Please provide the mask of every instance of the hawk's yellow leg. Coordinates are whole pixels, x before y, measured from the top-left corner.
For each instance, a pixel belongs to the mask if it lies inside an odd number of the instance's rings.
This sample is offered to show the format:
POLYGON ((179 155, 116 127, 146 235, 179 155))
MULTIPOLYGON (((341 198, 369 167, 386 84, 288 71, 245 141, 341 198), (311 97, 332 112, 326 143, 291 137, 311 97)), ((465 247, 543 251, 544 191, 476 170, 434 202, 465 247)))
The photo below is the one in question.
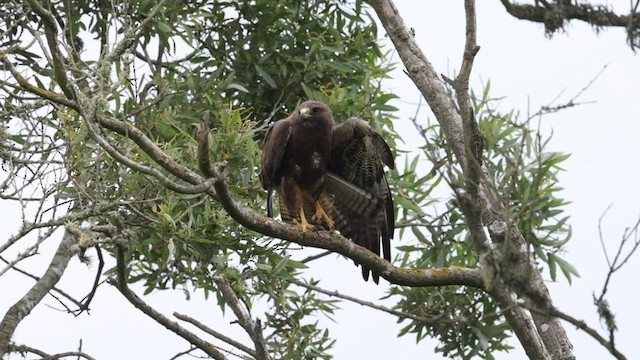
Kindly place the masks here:
POLYGON ((315 218, 318 219, 324 219, 330 229, 333 229, 335 223, 325 211, 321 205, 319 201, 316 201, 316 207, 315 218))
MULTIPOLYGON (((301 206, 300 211, 300 215, 301 223, 300 223, 303 232, 306 232, 310 230, 315 230, 315 226, 309 223, 308 222, 305 215, 303 208, 301 206)), ((294 221, 297 223, 297 220, 294 221)))

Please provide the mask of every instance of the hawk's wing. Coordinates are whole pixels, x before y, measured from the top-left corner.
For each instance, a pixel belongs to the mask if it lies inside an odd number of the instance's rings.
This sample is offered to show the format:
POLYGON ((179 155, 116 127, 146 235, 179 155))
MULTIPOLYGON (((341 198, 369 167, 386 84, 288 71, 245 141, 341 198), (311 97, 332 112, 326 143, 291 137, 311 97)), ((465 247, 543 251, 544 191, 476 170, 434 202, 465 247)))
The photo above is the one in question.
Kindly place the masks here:
POLYGON ((291 136, 291 123, 286 119, 275 122, 271 125, 268 130, 262 145, 262 158, 261 162, 262 166, 260 176, 260 178, 263 188, 268 191, 267 206, 267 212, 269 217, 273 217, 273 207, 272 203, 273 191, 279 184, 280 177, 278 175, 278 171, 287 145, 291 136))
MULTIPOLYGON (((380 256, 380 245, 382 244, 382 251, 384 259, 391 261, 390 241, 393 237, 394 229, 394 209, 393 202, 384 171, 384 165, 394 168, 393 156, 386 142, 361 118, 351 118, 341 124, 334 127, 332 150, 326 182, 326 191, 332 195, 330 200, 334 204, 327 204, 330 210, 330 215, 335 222, 335 227, 346 237, 380 256)), ((370 269, 362 268, 363 277, 368 280, 370 269)), ((379 275, 374 273, 372 278, 378 284, 379 275)))

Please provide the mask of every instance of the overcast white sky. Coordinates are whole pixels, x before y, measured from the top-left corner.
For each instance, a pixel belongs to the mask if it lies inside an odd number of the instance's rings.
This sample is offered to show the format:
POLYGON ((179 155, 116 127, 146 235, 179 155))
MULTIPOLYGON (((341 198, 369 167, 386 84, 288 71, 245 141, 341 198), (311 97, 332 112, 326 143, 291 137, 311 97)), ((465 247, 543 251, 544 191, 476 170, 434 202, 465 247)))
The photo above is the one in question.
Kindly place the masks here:
MULTIPOLYGON (((551 150, 573 153, 560 177, 564 197, 572 202, 566 210, 572 216, 573 236, 565 258, 576 266, 581 275, 570 287, 565 280, 549 284, 552 296, 560 309, 586 321, 602 332, 592 301, 592 293, 600 291, 606 272, 606 264, 598 238, 598 219, 608 206, 613 205, 604 221, 604 236, 610 251, 614 251, 625 227, 631 225, 640 214, 640 123, 640 104, 638 100, 640 85, 640 62, 626 44, 624 31, 617 29, 607 29, 599 34, 583 24, 574 23, 567 27, 567 34, 558 34, 547 40, 541 25, 515 19, 508 15, 497 0, 478 1, 478 43, 481 47, 474 66, 472 87, 479 90, 483 81, 490 80, 494 97, 505 97, 500 106, 506 111, 514 108, 526 116, 528 106, 533 111, 551 101, 563 92, 560 102, 568 100, 577 93, 607 64, 607 69, 579 100, 596 102, 545 117, 541 126, 554 132, 551 150)), ((81 337, 87 352, 99 359, 129 358, 148 359, 168 359, 176 353, 188 349, 188 345, 134 309, 113 288, 101 287, 92 305, 91 315, 72 319, 67 315, 50 309, 45 304, 56 305, 52 298, 46 298, 18 328, 14 340, 36 346, 51 353, 73 349, 81 337)), ((335 322, 324 320, 338 341, 333 353, 337 359, 365 358, 440 359, 433 354, 433 342, 415 343, 413 336, 395 337, 400 327, 391 316, 372 312, 356 305, 345 304, 334 318, 335 322)), ((464 43, 464 18, 462 1, 423 1, 400 0, 396 3, 406 23, 415 29, 417 41, 438 72, 448 74, 458 68, 464 43)), ((640 270, 640 256, 633 259, 611 282, 608 298, 618 322, 617 346, 629 359, 640 358, 637 324, 640 320, 640 314, 634 307, 637 303, 637 275, 640 270)), ((373 301, 384 295, 387 283, 383 280, 379 286, 363 282, 353 262, 330 255, 310 269, 314 277, 323 279, 322 286, 373 301)), ((175 310, 195 317, 215 328, 234 320, 230 315, 224 320, 217 316, 217 305, 196 298, 186 303, 180 294, 153 293, 144 299, 169 315, 175 310)), ((402 110, 395 126, 402 129, 408 145, 415 142, 408 117, 413 115, 419 94, 399 65, 394 77, 384 84, 401 97, 397 104, 402 110)), ((566 324, 578 359, 602 359, 611 358, 599 344, 566 324)), ((88 269, 75 259, 59 285, 64 289, 76 287, 74 294, 80 296, 86 293, 94 269, 88 269)), ((5 290, 10 283, 13 292, 0 295, 0 315, 33 285, 17 274, 0 276, 0 288, 5 290)), ((1 239, 6 239, 8 229, 15 230, 20 223, 19 212, 3 209, 0 230, 1 239)), ((499 359, 519 359, 525 356, 516 340, 511 342, 517 348, 511 353, 499 355, 499 359)), ((31 260, 44 268, 51 259, 48 254, 31 260)), ((629 1, 609 1, 623 12, 629 1)), ((45 245, 41 252, 45 254, 57 244, 45 245)), ((424 122, 429 114, 423 110, 424 122)))

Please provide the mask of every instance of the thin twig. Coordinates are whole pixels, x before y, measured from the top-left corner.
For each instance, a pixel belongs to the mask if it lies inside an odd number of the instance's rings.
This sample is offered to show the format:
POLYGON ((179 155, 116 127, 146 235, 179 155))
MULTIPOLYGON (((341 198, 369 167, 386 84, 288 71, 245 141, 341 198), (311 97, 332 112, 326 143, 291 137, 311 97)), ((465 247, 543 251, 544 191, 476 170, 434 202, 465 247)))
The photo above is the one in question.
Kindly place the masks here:
POLYGON ((189 354, 195 350, 199 349, 198 348, 194 346, 191 346, 190 349, 180 352, 170 358, 169 360, 173 360, 177 359, 182 356, 185 355, 189 354))
POLYGON ((309 256, 299 262, 303 263, 307 263, 318 259, 324 257, 333 253, 333 252, 328 250, 319 253, 315 255, 309 256))
POLYGON ((294 279, 290 279, 289 281, 294 284, 326 295, 342 299, 367 307, 385 312, 392 315, 396 316, 402 320, 406 318, 414 320, 428 325, 432 325, 448 323, 457 323, 456 321, 448 320, 444 320, 436 318, 429 319, 412 314, 396 310, 367 301, 350 296, 342 294, 337 291, 330 291, 317 286, 294 279))
POLYGON ((239 349, 256 358, 256 352, 252 349, 247 346, 212 329, 208 327, 202 323, 186 315, 175 312, 172 314, 177 318, 184 321, 188 322, 192 324, 201 330, 217 338, 222 341, 239 349))
POLYGON ((50 360, 61 359, 67 357, 76 357, 77 359, 82 358, 89 360, 94 360, 96 359, 87 354, 81 351, 76 351, 66 352, 50 355, 43 351, 26 345, 18 345, 11 343, 13 344, 9 344, 9 352, 22 353, 31 353, 39 356, 43 360, 50 360))
MULTIPOLYGON (((52 287, 52 291, 57 293, 59 294, 63 297, 75 304, 76 306, 81 307, 82 303, 74 298, 73 297, 62 290, 56 287, 52 287)), ((15 271, 32 279, 36 281, 40 281, 40 277, 34 275, 26 271, 21 269, 14 265, 12 268, 15 271)), ((6 264, 10 263, 0 255, 0 261, 2 261, 6 264)))

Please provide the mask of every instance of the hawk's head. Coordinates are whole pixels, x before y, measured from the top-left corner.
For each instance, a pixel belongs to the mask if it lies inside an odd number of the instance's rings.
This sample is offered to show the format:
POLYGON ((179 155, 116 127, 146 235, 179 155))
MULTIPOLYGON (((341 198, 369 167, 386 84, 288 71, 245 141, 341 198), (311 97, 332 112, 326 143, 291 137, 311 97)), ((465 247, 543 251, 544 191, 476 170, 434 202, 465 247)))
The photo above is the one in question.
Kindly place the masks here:
POLYGON ((321 124, 326 123, 330 126, 333 126, 334 122, 331 111, 328 106, 321 102, 317 101, 306 101, 301 104, 298 108, 298 121, 306 126, 312 126, 321 124))

